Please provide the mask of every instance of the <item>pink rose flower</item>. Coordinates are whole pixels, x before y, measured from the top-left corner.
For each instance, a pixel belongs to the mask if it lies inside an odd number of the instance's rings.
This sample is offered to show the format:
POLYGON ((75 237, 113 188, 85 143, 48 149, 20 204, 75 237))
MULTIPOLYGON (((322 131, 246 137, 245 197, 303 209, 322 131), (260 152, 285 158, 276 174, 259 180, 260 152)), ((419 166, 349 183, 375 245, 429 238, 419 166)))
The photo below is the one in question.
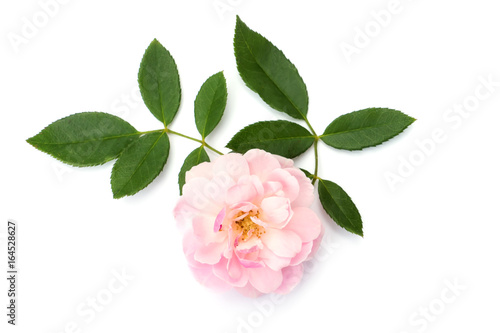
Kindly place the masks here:
POLYGON ((206 162, 192 168, 186 175, 186 183, 183 188, 183 194, 174 211, 175 218, 184 229, 185 233, 183 244, 185 254, 196 279, 205 286, 224 290, 234 288, 245 295, 254 297, 271 292, 283 294, 290 292, 301 280, 303 272, 303 262, 312 257, 322 238, 323 228, 318 216, 309 208, 313 200, 313 185, 301 170, 293 166, 293 161, 261 150, 254 149, 243 155, 235 153, 221 156, 211 162, 206 162))

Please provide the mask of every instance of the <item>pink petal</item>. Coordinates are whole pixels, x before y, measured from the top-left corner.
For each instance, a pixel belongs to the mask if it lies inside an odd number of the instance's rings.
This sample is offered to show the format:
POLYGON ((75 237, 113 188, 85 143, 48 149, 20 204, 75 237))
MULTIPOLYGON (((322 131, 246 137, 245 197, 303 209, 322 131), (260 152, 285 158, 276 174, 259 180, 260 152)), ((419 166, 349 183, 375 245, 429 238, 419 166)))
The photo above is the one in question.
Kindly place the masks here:
POLYGON ((232 286, 239 287, 245 286, 248 282, 248 275, 243 268, 239 262, 237 258, 231 259, 230 260, 223 258, 220 262, 213 266, 213 273, 219 278, 232 286))
POLYGON ((261 261, 248 260, 243 258, 241 258, 237 255, 239 254, 237 252, 236 254, 242 266, 246 268, 256 268, 263 267, 265 266, 263 262, 261 261))
POLYGON ((262 200, 261 205, 263 215, 262 218, 264 221, 270 224, 277 228, 283 228, 290 220, 293 214, 290 204, 290 200, 288 198, 280 197, 269 197, 262 200))
POLYGON ((303 262, 308 259, 313 247, 313 242, 306 242, 308 243, 303 243, 301 251, 293 258, 291 259, 290 264, 292 266, 297 265, 303 262))
POLYGON ((306 207, 310 207, 314 200, 314 187, 310 179, 306 177, 304 173, 301 170, 293 168, 287 168, 286 171, 287 171, 298 180, 299 186, 299 194, 297 198, 292 202, 292 207, 300 207, 298 206, 306 207))
POLYGON ((173 214, 178 226, 183 230, 188 226, 189 226, 194 216, 200 213, 197 209, 193 208, 184 198, 181 198, 175 206, 173 214))
POLYGON ((223 242, 221 243, 211 243, 207 245, 199 247, 194 254, 194 259, 200 263, 209 264, 213 265, 219 262, 222 256, 223 251, 226 249, 227 244, 223 242))
POLYGON ((260 251, 259 255, 266 266, 267 266, 273 270, 277 271, 280 270, 285 267, 290 265, 291 261, 291 258, 286 258, 277 256, 276 254, 271 251, 266 247, 265 247, 260 251))
POLYGON ((241 212, 243 212, 247 213, 253 210, 253 211, 257 211, 258 210, 258 206, 250 202, 240 202, 230 206, 229 209, 232 211, 228 214, 228 218, 233 219, 234 219, 237 214, 241 212))
MULTIPOLYGON (((213 214, 215 217, 224 205, 223 197, 220 196, 221 191, 218 186, 210 180, 203 178, 195 178, 188 182, 187 182, 183 188, 183 195, 180 200, 185 204, 191 206, 194 210, 200 212, 198 213, 213 214), (214 186, 218 189, 213 190, 214 186)), ((225 190, 224 195, 225 197, 225 190)))
POLYGON ((268 228, 265 233, 261 236, 261 240, 266 247, 278 256, 290 258, 294 257, 301 250, 302 242, 301 238, 291 231, 283 229, 283 230, 278 229, 268 228))
POLYGON ((262 261, 259 256, 260 250, 263 246, 259 238, 253 237, 248 240, 241 242, 234 252, 242 265, 246 268, 264 267, 264 263, 262 261))
POLYGON ((308 259, 312 258, 315 255, 321 244, 321 242, 325 232, 325 229, 322 224, 320 235, 313 241, 313 245, 310 253, 308 259))
POLYGON ((322 226, 321 222, 317 216, 315 212, 308 208, 304 207, 296 207, 294 210, 294 214, 291 219, 289 223, 286 225, 285 229, 293 232, 302 238, 302 242, 309 242, 314 240, 320 235, 322 226))
POLYGON ((192 179, 201 177, 202 178, 211 179, 213 176, 212 168, 213 164, 208 162, 203 162, 193 167, 188 171, 186 173, 186 179, 185 177, 186 182, 190 182, 192 179))
POLYGON ((272 181, 268 181, 263 183, 264 193, 264 197, 277 196, 282 196, 285 194, 282 190, 283 186, 280 182, 272 181))
POLYGON ((193 275, 198 282, 203 285, 209 288, 214 289, 218 291, 224 291, 230 289, 232 285, 230 285, 213 274, 213 266, 199 263, 200 262, 195 261, 192 255, 185 256, 188 261, 190 270, 192 271, 193 275))
POLYGON ((247 240, 238 244, 238 246, 235 250, 239 252, 244 254, 248 253, 255 252, 263 248, 263 245, 261 240, 257 237, 252 237, 247 240))
POLYGON ((268 177, 268 181, 273 181, 278 182, 282 184, 282 190, 285 197, 289 198, 292 203, 298 197, 300 188, 299 183, 296 177, 292 176, 289 172, 283 169, 277 169, 273 171, 268 177))
POLYGON ((192 224, 193 228, 193 232, 199 241, 201 245, 206 245, 210 243, 215 243, 213 242, 219 243, 224 242, 227 236, 227 232, 220 232, 214 233, 213 227, 213 223, 214 217, 202 215, 193 218, 192 224))
POLYGON ((279 155, 275 155, 273 156, 277 159, 281 166, 281 168, 289 168, 293 167, 294 163, 292 159, 290 159, 283 157, 279 155))
POLYGON ((243 155, 246 160, 247 160, 250 172, 250 174, 258 176, 261 180, 265 180, 272 171, 276 169, 281 168, 279 161, 271 154, 262 150, 256 149, 252 149, 243 155))
POLYGON ((294 266, 285 267, 282 271, 283 277, 283 281, 280 287, 274 291, 275 293, 282 294, 286 294, 293 290, 298 284, 302 280, 303 272, 303 265, 298 265, 294 266))
POLYGON ((267 227, 269 225, 260 219, 253 216, 250 217, 251 221, 258 225, 263 227, 267 227))
POLYGON ((275 271, 267 267, 257 268, 248 269, 249 279, 250 283, 260 292, 264 293, 268 293, 272 292, 278 288, 282 284, 283 280, 283 276, 281 271, 275 271))
POLYGON ((213 175, 225 175, 230 178, 232 178, 236 182, 243 176, 250 174, 248 164, 245 158, 240 154, 234 153, 219 156, 213 163, 213 175))
POLYGON ((246 202, 254 200, 257 197, 258 193, 253 184, 245 184, 243 185, 236 185, 230 188, 227 193, 226 198, 226 204, 230 205, 245 201, 246 202))
POLYGON ((214 227, 214 232, 216 233, 220 231, 226 214, 226 208, 224 207, 219 213, 216 218, 215 220, 214 227))

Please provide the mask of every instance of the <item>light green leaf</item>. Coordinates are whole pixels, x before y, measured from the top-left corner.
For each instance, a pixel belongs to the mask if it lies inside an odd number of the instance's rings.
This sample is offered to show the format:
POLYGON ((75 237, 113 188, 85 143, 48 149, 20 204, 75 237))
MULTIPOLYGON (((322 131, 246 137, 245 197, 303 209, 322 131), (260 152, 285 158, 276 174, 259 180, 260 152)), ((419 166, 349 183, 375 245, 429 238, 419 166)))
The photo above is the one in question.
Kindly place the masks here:
POLYGON ((146 50, 141 63, 138 78, 140 90, 144 101, 146 105, 155 117, 166 126, 171 123, 179 108, 181 97, 181 90, 179 76, 176 64, 168 50, 164 47, 155 39, 146 50))
POLYGON ((369 108, 362 110, 353 112, 340 116, 331 123, 320 137, 325 143, 337 149, 354 150, 360 150, 367 147, 372 147, 380 144, 392 138, 400 133, 416 120, 399 111, 385 108, 369 108))
POLYGON ((238 153, 244 153, 249 150, 255 148, 263 149, 268 152, 289 158, 293 158, 305 152, 314 142, 314 136, 305 128, 295 123, 282 120, 276 121, 268 121, 258 122, 248 126, 237 133, 231 140, 226 147, 238 153))
POLYGON ((279 111, 284 112, 293 117, 299 119, 305 119, 308 111, 308 96, 306 87, 295 66, 287 59, 283 53, 264 37, 258 33, 251 30, 238 16, 237 18, 234 41, 234 47, 238 71, 243 80, 250 89, 259 94, 264 101, 273 108, 279 111))
POLYGON ((210 162, 210 159, 205 150, 203 146, 200 147, 191 152, 186 158, 183 164, 179 173, 178 179, 179 189, 182 196, 182 189, 185 183, 185 178, 187 170, 188 172, 193 167, 201 163, 206 162, 210 162))
POLYGON ((217 126, 221 119, 225 110, 227 101, 227 92, 226 81, 223 72, 219 72, 207 79, 200 89, 195 101, 195 119, 197 128, 203 139, 207 137, 214 129, 217 126))
POLYGON ((106 113, 96 112, 85 112, 72 115, 61 119, 51 124, 45 128, 37 135, 27 140, 31 145, 65 163, 79 167, 100 165, 114 159, 129 145, 141 135, 127 122, 118 117, 106 113))
POLYGON ((148 186, 160 173, 164 167, 168 158, 170 145, 168 137, 165 132, 156 132, 143 135, 135 142, 124 150, 114 165, 112 171, 111 180, 112 190, 115 198, 133 195, 148 186))
POLYGON ((358 235, 363 236, 363 230, 362 220, 358 210, 347 193, 338 185, 328 180, 319 179, 318 191, 321 204, 330 217, 340 226, 350 232, 358 235))

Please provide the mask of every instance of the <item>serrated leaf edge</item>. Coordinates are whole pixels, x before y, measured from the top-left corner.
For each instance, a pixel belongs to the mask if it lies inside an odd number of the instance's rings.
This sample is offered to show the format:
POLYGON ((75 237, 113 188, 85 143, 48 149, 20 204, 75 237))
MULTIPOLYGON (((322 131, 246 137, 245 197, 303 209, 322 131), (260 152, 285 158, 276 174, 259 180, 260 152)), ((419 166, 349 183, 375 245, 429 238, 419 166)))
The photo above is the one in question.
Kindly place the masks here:
MULTIPOLYGON (((167 152, 167 157, 161 169, 159 169, 157 173, 153 176, 152 180, 148 183, 142 188, 134 192, 129 194, 119 195, 114 191, 112 185, 113 177, 116 171, 115 170, 116 162, 113 167, 110 179, 112 188, 113 196, 114 199, 119 199, 128 196, 132 196, 143 190, 149 186, 158 176, 163 170, 165 166, 168 159, 169 152, 167 152)), ((130 181, 140 167, 144 162, 146 158, 159 141, 163 135, 166 135, 168 141, 168 136, 165 132, 161 132, 154 144, 150 148, 147 153, 143 158, 140 163, 135 169, 132 175, 127 182, 122 188, 123 189, 130 181)), ((132 146, 130 145, 126 148, 128 149, 132 146)), ((123 149, 122 153, 125 151, 123 149)), ((133 142, 136 143, 137 141, 133 142)), ((169 147, 170 150, 170 144, 169 147)))
MULTIPOLYGON (((410 122, 397 133, 383 141, 375 145, 366 146, 358 149, 349 149, 337 147, 329 143, 326 143, 322 138, 327 136, 340 134, 344 133, 360 131, 371 127, 366 127, 350 131, 346 131, 327 134, 323 134, 318 137, 327 145, 333 148, 341 150, 354 151, 360 151, 364 149, 376 147, 390 140, 404 132, 408 127, 416 121, 416 119, 398 110, 387 108, 382 108, 378 107, 376 108, 367 108, 370 109, 379 109, 395 111, 400 113, 404 115, 409 118, 410 122)), ((368 109, 360 109, 362 110, 353 111, 342 115, 333 120, 327 127, 331 125, 335 120, 341 117, 357 112, 362 111, 368 109)), ((375 126, 370 126, 373 127, 375 126)))
MULTIPOLYGON (((123 119, 114 115, 108 113, 96 111, 86 111, 82 112, 78 112, 59 119, 46 126, 35 135, 25 141, 38 151, 48 155, 62 163, 69 166, 81 168, 87 167, 91 167, 103 165, 118 158, 122 152, 126 149, 138 139, 142 134, 136 130, 132 125, 123 119), (125 122, 137 132, 129 135, 118 136, 106 138, 109 139, 137 135, 137 137, 129 143, 129 145, 125 146, 119 154, 111 158, 107 159, 101 163, 89 164, 82 164, 72 163, 65 161, 49 152, 44 151, 39 149, 36 145, 37 142, 31 140, 40 134, 54 123, 58 121, 63 120, 72 116, 85 113, 94 114, 104 114, 112 116, 117 118, 125 122)), ((89 140, 84 142, 71 142, 70 144, 82 143, 94 141, 99 141, 97 140, 89 140)), ((52 145, 44 142, 43 144, 48 145, 52 145)), ((53 144, 54 145, 58 144, 53 144)))
POLYGON ((259 95, 263 101, 274 109, 278 111, 286 114, 293 118, 298 119, 305 120, 307 119, 307 115, 309 103, 309 97, 307 87, 304 81, 295 65, 288 59, 282 50, 275 45, 268 39, 261 34, 249 28, 241 19, 237 14, 237 20, 233 42, 234 54, 236 59, 237 59, 236 52, 236 48, 234 47, 236 39, 236 34, 238 31, 238 25, 242 24, 247 27, 247 29, 261 37, 268 42, 277 49, 290 64, 292 66, 292 70, 296 72, 298 76, 304 85, 306 95, 307 103, 307 107, 306 114, 303 114, 287 94, 285 94, 269 75, 262 67, 253 54, 252 50, 248 47, 248 43, 244 40, 250 53, 251 53, 255 60, 257 64, 269 79, 276 87, 287 99, 290 103, 301 116, 302 117, 296 117, 285 112, 281 110, 279 110, 279 106, 273 105, 262 98, 261 94, 248 84, 241 74, 240 66, 237 60, 237 66, 238 71, 246 86, 251 90, 259 95))
MULTIPOLYGON (((334 218, 328 211, 324 205, 322 200, 320 199, 321 204, 324 210, 337 225, 351 233, 364 237, 363 232, 363 225, 361 225, 361 233, 356 232, 358 231, 352 230, 348 230, 351 228, 346 228, 346 227, 338 223, 334 218)), ((357 208, 352 199, 344 189, 339 185, 331 181, 329 181, 341 188, 342 190, 353 204, 354 204, 356 210, 361 220, 362 220, 361 216, 358 209, 357 208)), ((322 185, 332 198, 333 198, 333 196, 325 184, 324 185, 325 180, 318 178, 320 184, 322 185)), ((350 220, 344 212, 340 206, 339 205, 340 211, 344 216, 346 220, 350 221, 350 220)))

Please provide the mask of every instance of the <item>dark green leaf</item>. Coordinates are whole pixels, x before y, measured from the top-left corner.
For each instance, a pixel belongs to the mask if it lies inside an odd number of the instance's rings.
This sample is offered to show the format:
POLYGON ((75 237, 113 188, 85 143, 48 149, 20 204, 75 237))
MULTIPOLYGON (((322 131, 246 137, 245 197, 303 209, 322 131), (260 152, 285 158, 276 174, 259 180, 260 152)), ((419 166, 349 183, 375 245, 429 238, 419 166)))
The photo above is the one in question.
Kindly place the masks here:
POLYGON ((399 111, 385 108, 369 108, 363 110, 352 112, 341 116, 334 120, 326 129, 321 138, 326 144, 338 149, 353 150, 357 150, 378 145, 390 139, 399 134, 416 120, 399 111))
POLYGON ((289 158, 293 158, 303 153, 314 143, 314 136, 305 128, 295 123, 282 120, 276 121, 268 121, 258 122, 248 126, 243 129, 236 134, 227 145, 227 148, 239 153, 244 153, 250 149, 257 148, 289 158))
POLYGON ((346 192, 338 185, 330 181, 319 179, 318 191, 321 204, 330 217, 340 226, 350 232, 358 235, 363 236, 362 224, 362 220, 358 210, 346 192))
POLYGON ((178 70, 175 62, 169 51, 165 48, 155 39, 150 45, 144 55, 140 67, 138 80, 140 89, 144 102, 154 116, 166 126, 171 123, 179 108, 181 97, 181 91, 178 70))
POLYGON ((68 164, 81 167, 99 165, 114 159, 132 142, 141 135, 130 124, 118 117, 106 113, 96 112, 85 112, 72 115, 59 120, 51 124, 45 128, 37 135, 27 140, 31 145, 40 150, 51 155, 59 160, 68 164))
POLYGON ((168 137, 165 132, 156 132, 143 135, 135 142, 125 149, 116 162, 112 169, 111 182, 114 198, 119 198, 134 194, 148 186, 159 174, 162 170, 168 158, 170 145, 168 137))
POLYGON ((200 147, 191 152, 186 158, 183 164, 179 173, 178 180, 180 193, 182 196, 182 189, 185 183, 185 178, 187 170, 188 171, 193 167, 203 162, 209 162, 210 160, 203 146, 200 147))
POLYGON ((238 70, 243 80, 249 88, 258 93, 263 100, 274 109, 284 112, 293 117, 299 119, 305 119, 308 111, 308 96, 306 87, 295 66, 287 59, 283 53, 264 37, 258 33, 253 31, 238 17, 237 18, 234 41, 234 47, 237 65, 238 70))
POLYGON ((315 178, 313 174, 308 171, 304 169, 300 168, 300 169, 306 176, 307 177, 311 179, 312 181, 315 178))
POLYGON ((195 101, 195 118, 197 129, 204 139, 210 134, 220 121, 223 115, 227 101, 227 90, 225 77, 222 72, 219 72, 207 79, 200 89, 195 101))

